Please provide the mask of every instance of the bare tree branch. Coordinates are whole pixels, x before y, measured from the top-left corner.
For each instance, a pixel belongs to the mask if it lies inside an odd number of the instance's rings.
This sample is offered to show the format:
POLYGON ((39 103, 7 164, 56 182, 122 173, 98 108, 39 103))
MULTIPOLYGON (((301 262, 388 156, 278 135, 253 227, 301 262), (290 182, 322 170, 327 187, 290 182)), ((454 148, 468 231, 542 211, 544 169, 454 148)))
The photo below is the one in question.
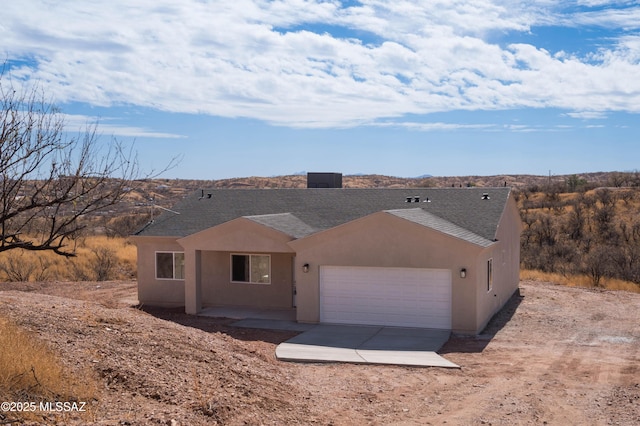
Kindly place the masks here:
MULTIPOLYGON (((49 250, 64 256, 75 256, 72 240, 87 224, 82 218, 119 203, 139 174, 138 163, 132 147, 127 147, 113 138, 106 143, 99 137, 97 124, 91 125, 74 137, 67 132, 63 114, 36 88, 25 94, 20 93, 10 84, 4 84, 2 72, 0 74, 0 207, 0 252, 19 248, 29 250, 49 250)), ((170 163, 171 168, 174 164, 174 158, 170 163)))

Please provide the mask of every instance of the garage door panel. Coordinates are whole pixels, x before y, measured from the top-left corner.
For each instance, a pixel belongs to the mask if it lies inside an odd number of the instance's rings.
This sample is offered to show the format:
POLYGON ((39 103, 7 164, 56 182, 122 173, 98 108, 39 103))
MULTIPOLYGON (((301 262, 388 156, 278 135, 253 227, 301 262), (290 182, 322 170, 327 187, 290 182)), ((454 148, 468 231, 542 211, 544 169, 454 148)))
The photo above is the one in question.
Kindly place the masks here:
POLYGON ((323 266, 321 270, 320 287, 320 322, 419 327, 451 329, 451 274, 449 270, 405 268, 350 267, 323 266))

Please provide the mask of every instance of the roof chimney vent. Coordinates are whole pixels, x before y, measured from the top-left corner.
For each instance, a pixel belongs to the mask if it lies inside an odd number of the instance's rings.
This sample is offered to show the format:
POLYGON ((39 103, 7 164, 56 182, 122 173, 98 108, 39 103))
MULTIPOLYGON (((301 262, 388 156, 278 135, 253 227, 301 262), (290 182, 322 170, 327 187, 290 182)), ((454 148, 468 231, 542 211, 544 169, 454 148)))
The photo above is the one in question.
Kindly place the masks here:
POLYGON ((488 193, 483 193, 482 198, 482 200, 489 200, 490 198, 488 193))
POLYGON ((342 188, 342 173, 333 173, 311 172, 307 172, 307 188, 342 188))

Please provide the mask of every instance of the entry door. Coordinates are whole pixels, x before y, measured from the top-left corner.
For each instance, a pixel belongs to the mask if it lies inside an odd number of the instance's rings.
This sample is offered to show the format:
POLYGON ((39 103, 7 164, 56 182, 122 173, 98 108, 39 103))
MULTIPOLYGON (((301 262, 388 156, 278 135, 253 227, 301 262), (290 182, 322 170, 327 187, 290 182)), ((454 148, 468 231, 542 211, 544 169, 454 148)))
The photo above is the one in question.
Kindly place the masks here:
POLYGON ((451 270, 438 269, 327 266, 326 266, 320 268, 320 321, 325 323, 396 326, 443 329, 451 329, 451 270))

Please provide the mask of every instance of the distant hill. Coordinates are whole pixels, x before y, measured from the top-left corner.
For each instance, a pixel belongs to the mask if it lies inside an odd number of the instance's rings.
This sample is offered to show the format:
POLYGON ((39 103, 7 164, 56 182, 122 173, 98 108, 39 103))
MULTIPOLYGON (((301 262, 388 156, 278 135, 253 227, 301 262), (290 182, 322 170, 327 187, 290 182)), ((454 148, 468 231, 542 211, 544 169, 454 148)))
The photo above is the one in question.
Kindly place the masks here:
MULTIPOLYGON (((383 188, 422 187, 464 187, 468 186, 485 187, 495 187, 508 186, 520 189, 531 188, 535 190, 551 185, 565 185, 570 179, 592 188, 606 186, 618 187, 623 186, 640 186, 640 172, 599 172, 568 175, 554 175, 548 176, 520 174, 484 176, 452 176, 446 177, 425 175, 413 178, 405 178, 373 174, 363 175, 343 175, 343 188, 383 188)), ((152 203, 165 207, 169 207, 191 192, 200 189, 233 188, 306 188, 306 173, 300 172, 292 175, 265 177, 252 176, 215 180, 153 179, 138 181, 128 198, 129 202, 148 205, 152 203)))

